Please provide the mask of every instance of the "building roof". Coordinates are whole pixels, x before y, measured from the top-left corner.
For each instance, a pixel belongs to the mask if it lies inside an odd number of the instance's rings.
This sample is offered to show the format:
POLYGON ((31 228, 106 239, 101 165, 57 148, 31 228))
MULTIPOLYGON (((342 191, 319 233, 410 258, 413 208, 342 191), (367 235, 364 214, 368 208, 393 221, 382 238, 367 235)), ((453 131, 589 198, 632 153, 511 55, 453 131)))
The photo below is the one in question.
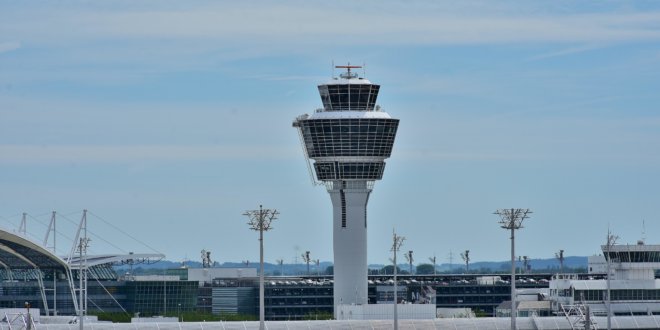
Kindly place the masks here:
POLYGON ((518 310, 547 310, 551 309, 551 301, 547 300, 543 300, 545 301, 520 301, 518 306, 518 310))
MULTIPOLYGON (((138 254, 131 253, 127 254, 115 254, 93 255, 89 255, 85 257, 83 263, 90 267, 103 264, 128 264, 153 263, 161 260, 166 256, 163 254, 152 254, 142 253, 138 254)), ((71 259, 69 263, 72 268, 78 268, 80 257, 74 255, 71 259)))
POLYGON ((64 268, 68 267, 67 263, 62 259, 50 251, 39 244, 19 234, 8 231, 4 229, 0 229, 0 267, 7 269, 51 269, 64 268))
MULTIPOLYGON (((610 280, 610 287, 612 290, 627 289, 656 289, 660 288, 660 280, 656 279, 652 280, 610 280)), ((607 286, 607 280, 576 280, 569 283, 576 290, 606 290, 607 286)))

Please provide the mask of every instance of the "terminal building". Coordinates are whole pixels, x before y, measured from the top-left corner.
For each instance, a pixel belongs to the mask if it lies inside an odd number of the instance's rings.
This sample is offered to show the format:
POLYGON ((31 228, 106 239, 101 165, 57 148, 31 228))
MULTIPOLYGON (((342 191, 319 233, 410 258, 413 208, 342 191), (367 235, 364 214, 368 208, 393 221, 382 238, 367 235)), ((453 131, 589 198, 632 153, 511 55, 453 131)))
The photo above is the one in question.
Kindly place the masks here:
MULTIPOLYGON (((86 256, 87 280, 80 291, 79 260, 74 258, 68 262, 19 234, 0 230, 0 308, 22 308, 27 303, 43 315, 76 315, 80 307, 86 313, 110 312, 144 316, 169 315, 191 311, 224 314, 258 315, 258 276, 256 268, 184 268, 164 270, 162 275, 136 276, 116 273, 115 265, 144 261, 157 256, 141 254, 86 256), (84 299, 80 305, 81 291, 84 299)), ((618 316, 660 315, 660 280, 655 278, 655 270, 660 268, 660 246, 640 244, 634 245, 615 245, 603 248, 604 256, 589 257, 589 274, 520 274, 516 276, 518 297, 531 297, 519 300, 518 316, 537 316, 560 315, 567 306, 588 305, 594 318, 606 316, 607 264, 609 260, 612 277, 610 281, 613 315, 618 316)), ((475 316, 506 316, 506 303, 510 296, 510 276, 502 274, 439 274, 435 275, 400 275, 398 283, 399 304, 420 304, 433 305, 439 313, 446 309, 467 309, 475 316)), ((311 320, 332 318, 335 312, 333 276, 269 276, 265 283, 265 313, 267 320, 311 320)), ((367 287, 367 301, 369 305, 393 304, 393 283, 391 275, 369 275, 367 287)))
MULTIPOLYGON (((84 261, 86 278, 81 288, 80 258, 74 258, 67 262, 31 240, 13 232, 0 230, 0 308, 21 308, 27 303, 33 308, 39 309, 41 315, 77 315, 80 307, 87 314, 105 312, 147 316, 156 315, 169 315, 190 311, 197 311, 218 314, 233 314, 258 315, 258 275, 255 268, 186 268, 165 270, 162 275, 134 276, 130 274, 118 274, 112 266, 161 258, 163 256, 142 254, 86 256, 84 261), (80 305, 81 292, 84 300, 80 305)), ((507 276, 490 276, 498 281, 483 281, 483 275, 400 275, 399 280, 399 302, 434 304, 438 307, 459 307, 470 308, 486 315, 493 315, 495 307, 509 296, 507 276)), ((266 277, 265 295, 266 319, 273 320, 327 319, 332 317, 334 310, 334 278, 330 276, 302 276, 290 277, 266 277)), ((367 298, 368 304, 392 304, 393 282, 391 276, 379 275, 368 277, 367 298)), ((527 283, 518 286, 546 287, 550 275, 529 275, 527 283)))

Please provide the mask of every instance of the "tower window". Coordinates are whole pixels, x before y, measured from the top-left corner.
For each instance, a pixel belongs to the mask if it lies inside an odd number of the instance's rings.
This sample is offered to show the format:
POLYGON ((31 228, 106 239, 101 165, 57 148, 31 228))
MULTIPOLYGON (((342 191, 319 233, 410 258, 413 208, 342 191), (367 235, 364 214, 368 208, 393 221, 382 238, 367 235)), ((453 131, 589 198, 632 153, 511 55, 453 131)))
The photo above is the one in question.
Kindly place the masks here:
POLYGON ((341 215, 342 219, 341 220, 341 224, 342 228, 346 228, 346 203, 344 189, 340 190, 341 210, 341 215))

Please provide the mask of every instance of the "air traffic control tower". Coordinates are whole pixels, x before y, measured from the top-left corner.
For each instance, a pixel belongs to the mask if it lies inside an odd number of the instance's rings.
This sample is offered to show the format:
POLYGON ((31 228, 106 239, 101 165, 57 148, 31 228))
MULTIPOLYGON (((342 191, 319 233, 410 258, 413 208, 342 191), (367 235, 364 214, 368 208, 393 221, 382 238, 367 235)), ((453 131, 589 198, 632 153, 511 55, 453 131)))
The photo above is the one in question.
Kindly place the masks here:
POLYGON ((385 159, 390 157, 399 121, 380 109, 376 102, 380 86, 372 83, 351 71, 361 66, 335 66, 346 71, 329 82, 318 86, 323 105, 323 109, 318 109, 311 115, 305 114, 296 118, 293 124, 299 131, 304 151, 308 160, 313 160, 317 180, 324 183, 330 195, 333 207, 334 292, 335 311, 338 304, 367 304, 368 269, 367 264, 367 203, 375 181, 382 178, 385 166, 385 159))

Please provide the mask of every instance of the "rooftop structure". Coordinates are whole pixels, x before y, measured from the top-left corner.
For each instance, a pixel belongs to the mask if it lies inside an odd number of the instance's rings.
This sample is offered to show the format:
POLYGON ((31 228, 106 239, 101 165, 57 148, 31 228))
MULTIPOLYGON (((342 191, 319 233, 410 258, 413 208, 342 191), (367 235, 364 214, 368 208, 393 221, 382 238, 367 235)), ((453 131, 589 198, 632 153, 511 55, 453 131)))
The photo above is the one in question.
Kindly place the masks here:
POLYGON ((374 181, 382 178, 385 166, 385 159, 390 157, 399 121, 380 109, 376 102, 380 87, 350 70, 362 67, 348 65, 335 67, 347 70, 338 77, 318 86, 323 106, 310 115, 305 114, 296 118, 292 125, 299 130, 305 155, 314 161, 315 179, 325 184, 333 205, 334 295, 334 305, 345 304, 366 304, 368 299, 367 290, 367 230, 366 207, 374 181))

